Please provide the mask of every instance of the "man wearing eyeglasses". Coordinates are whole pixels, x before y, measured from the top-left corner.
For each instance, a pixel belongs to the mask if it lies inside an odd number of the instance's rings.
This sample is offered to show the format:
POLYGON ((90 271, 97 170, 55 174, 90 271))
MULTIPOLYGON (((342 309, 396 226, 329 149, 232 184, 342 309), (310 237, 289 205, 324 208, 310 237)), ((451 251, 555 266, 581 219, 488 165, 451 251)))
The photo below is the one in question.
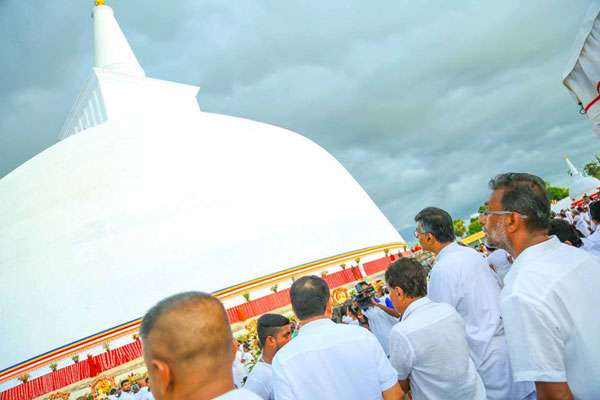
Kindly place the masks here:
POLYGON ((492 191, 488 203, 488 210, 479 218, 487 234, 486 240, 491 246, 503 248, 513 256, 515 262, 506 276, 500 303, 515 380, 535 382, 538 399, 600 399, 600 319, 597 314, 600 307, 600 261, 585 251, 562 243, 554 236, 548 237, 550 206, 546 193, 544 181, 536 176, 524 173, 505 173, 497 176, 490 181, 489 186, 492 191))
POLYGON ((469 247, 462 246, 455 242, 452 218, 446 211, 431 206, 420 211, 414 218, 417 225, 415 235, 424 249, 433 252, 437 257, 431 271, 428 289, 428 296, 432 301, 446 303, 454 307, 464 320, 467 339, 471 356, 486 388, 487 398, 492 400, 511 399, 520 400, 535 397, 533 383, 514 383, 503 328, 499 302, 500 298, 500 288, 497 278, 482 254, 469 247))

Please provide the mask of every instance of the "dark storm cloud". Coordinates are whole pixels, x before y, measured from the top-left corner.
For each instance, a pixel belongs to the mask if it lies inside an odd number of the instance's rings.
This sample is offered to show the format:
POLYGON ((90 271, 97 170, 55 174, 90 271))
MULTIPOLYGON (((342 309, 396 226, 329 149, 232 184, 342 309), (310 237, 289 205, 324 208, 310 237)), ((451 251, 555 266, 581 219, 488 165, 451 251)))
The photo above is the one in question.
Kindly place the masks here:
MULTIPOLYGON (((200 85, 199 103, 203 110, 241 116, 282 126, 306 135, 333 153, 366 189, 408 241, 414 213, 429 203, 448 209, 454 216, 468 217, 487 195, 487 180, 494 174, 509 170, 530 171, 556 183, 567 183, 563 158, 567 154, 579 167, 593 157, 597 142, 559 80, 589 1, 417 2, 319 2, 125 1, 109 1, 148 76, 200 85)), ((53 143, 71 105, 90 72, 93 61, 91 2, 57 1, 12 1, 0 2, 0 44, 5 62, 0 65, 0 177, 53 143)))

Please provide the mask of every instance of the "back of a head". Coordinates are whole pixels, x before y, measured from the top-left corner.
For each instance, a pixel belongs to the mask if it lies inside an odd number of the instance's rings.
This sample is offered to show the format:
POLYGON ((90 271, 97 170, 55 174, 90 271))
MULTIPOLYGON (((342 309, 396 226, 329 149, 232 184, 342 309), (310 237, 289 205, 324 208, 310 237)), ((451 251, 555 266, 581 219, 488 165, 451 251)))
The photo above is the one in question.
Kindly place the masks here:
POLYGON ((221 302, 211 295, 200 292, 186 292, 171 296, 162 300, 150 309, 143 318, 140 330, 140 334, 144 344, 144 356, 146 360, 159 359, 170 366, 176 382, 185 381, 188 373, 195 374, 199 369, 206 378, 230 371, 233 358, 231 347, 232 337, 230 328, 225 310, 221 302))
POLYGON ((424 233, 431 233, 436 240, 440 243, 446 243, 454 241, 455 238, 452 217, 444 210, 436 207, 427 207, 419 212, 414 218, 415 222, 420 223, 424 233))
POLYGON ((596 222, 600 223, 600 201, 595 201, 591 203, 590 202, 589 207, 590 215, 592 219, 596 222))
POLYGON ((293 310, 298 319, 302 320, 323 315, 325 313, 330 294, 328 285, 322 278, 315 276, 305 276, 296 280, 292 286, 290 292, 291 301, 293 310))
POLYGON ((423 297, 427 295, 427 279, 428 271, 418 261, 413 258, 405 257, 406 258, 401 258, 389 266, 385 273, 385 280, 390 288, 394 288, 398 287, 402 289, 407 296, 415 298, 419 297, 423 297))
POLYGON ((263 314, 257 321, 257 334, 259 341, 259 345, 261 349, 264 347, 266 341, 269 336, 274 336, 278 333, 280 329, 290 324, 290 320, 286 317, 282 315, 278 314, 263 314))
POLYGON ((581 247, 583 243, 576 230, 569 222, 564 220, 558 219, 551 219, 548 232, 549 235, 555 235, 563 243, 568 241, 571 244, 576 247, 581 247))
POLYGON ((503 190, 503 194, 501 202, 502 206, 505 211, 513 211, 526 216, 525 225, 529 231, 547 230, 550 220, 550 203, 547 195, 544 181, 540 178, 534 175, 526 173, 505 173, 498 175, 490 180, 489 185, 490 189, 495 190, 503 190))

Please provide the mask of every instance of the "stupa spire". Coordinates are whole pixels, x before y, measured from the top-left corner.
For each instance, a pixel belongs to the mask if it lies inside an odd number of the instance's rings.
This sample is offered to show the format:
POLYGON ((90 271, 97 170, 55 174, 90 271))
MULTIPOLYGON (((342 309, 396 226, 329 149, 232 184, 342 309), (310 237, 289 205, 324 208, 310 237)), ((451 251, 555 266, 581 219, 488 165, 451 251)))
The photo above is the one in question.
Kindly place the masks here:
POLYGON ((95 48, 95 67, 132 76, 137 76, 144 77, 145 73, 138 61, 119 25, 114 16, 113 8, 105 5, 105 0, 96 0, 92 15, 94 22, 95 48))
POLYGON ((569 159, 568 157, 565 157, 565 160, 569 168, 569 169, 571 176, 575 176, 580 175, 580 173, 574 165, 569 159))

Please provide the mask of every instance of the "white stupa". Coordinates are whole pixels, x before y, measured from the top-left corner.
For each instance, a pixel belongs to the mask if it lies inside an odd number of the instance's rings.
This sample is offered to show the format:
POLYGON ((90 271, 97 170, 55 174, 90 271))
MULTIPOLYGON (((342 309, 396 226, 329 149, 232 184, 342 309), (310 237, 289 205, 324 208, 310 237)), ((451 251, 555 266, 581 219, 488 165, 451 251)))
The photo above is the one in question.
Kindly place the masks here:
POLYGON ((196 98, 198 87, 147 78, 107 5, 97 5, 93 10, 96 61, 92 73, 61 130, 58 143, 39 154, 0 180, 0 267, 1 371, 35 356, 142 316, 149 306, 165 296, 188 290, 216 291, 315 260, 371 246, 402 242, 401 237, 367 194, 338 161, 322 148, 299 134, 272 125, 200 111, 196 98))
POLYGON ((583 176, 572 163, 568 158, 565 158, 567 164, 571 175, 571 182, 569 186, 569 195, 572 200, 577 200, 581 199, 585 195, 589 195, 596 192, 600 185, 600 181, 594 177, 588 176, 583 176))

